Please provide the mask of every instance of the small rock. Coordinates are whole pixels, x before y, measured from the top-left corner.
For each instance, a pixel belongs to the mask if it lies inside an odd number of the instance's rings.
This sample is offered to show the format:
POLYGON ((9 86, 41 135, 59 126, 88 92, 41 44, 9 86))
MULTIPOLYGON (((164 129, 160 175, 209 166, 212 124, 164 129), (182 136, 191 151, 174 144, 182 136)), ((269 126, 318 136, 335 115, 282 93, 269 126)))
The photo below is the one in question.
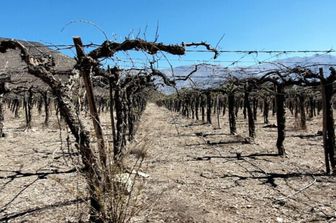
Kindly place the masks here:
POLYGON ((131 175, 127 173, 120 173, 122 174, 118 174, 114 175, 114 177, 113 181, 118 184, 120 184, 120 185, 122 189, 125 194, 130 194, 132 190, 133 184, 133 182, 131 178, 131 175))
POLYGON ((281 223, 285 222, 284 221, 283 218, 279 217, 277 217, 276 220, 276 222, 281 223))
POLYGON ((141 177, 146 178, 150 177, 149 176, 149 174, 139 171, 137 171, 133 170, 132 173, 132 174, 136 174, 141 177))

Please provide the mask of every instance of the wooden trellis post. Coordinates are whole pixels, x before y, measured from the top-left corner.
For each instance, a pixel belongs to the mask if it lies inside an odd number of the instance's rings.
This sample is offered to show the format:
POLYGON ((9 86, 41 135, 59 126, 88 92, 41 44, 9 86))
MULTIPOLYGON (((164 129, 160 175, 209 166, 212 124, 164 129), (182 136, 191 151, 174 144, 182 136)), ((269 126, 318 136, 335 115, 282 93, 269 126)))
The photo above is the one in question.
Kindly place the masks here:
POLYGON ((73 41, 76 47, 77 57, 80 62, 82 60, 81 74, 83 78, 86 91, 87 95, 87 100, 89 107, 91 117, 93 121, 93 125, 94 127, 97 140, 100 162, 104 168, 105 167, 107 166, 106 161, 107 159, 105 150, 105 146, 104 142, 103 133, 101 125, 100 120, 95 101, 91 79, 90 77, 92 66, 90 63, 92 61, 85 61, 86 57, 83 49, 83 45, 81 40, 80 37, 75 37, 74 36, 73 41))
POLYGON ((323 140, 325 157, 326 171, 329 174, 332 170, 335 175, 336 171, 335 154, 335 141, 334 122, 332 105, 331 98, 332 100, 333 88, 332 82, 327 81, 324 77, 323 74, 323 69, 321 68, 320 67, 319 71, 321 86, 322 101, 323 117, 323 140))

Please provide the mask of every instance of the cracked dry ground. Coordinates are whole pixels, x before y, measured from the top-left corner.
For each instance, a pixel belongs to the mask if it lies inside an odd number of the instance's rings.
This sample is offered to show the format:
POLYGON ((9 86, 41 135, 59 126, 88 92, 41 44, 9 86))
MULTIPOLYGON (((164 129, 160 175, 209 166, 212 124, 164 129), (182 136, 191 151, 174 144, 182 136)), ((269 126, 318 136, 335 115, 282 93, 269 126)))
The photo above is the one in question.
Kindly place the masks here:
MULTIPOLYGON (((248 135, 246 121, 239 112, 237 124, 238 136, 229 135, 227 116, 221 117, 221 129, 216 124, 210 125, 188 119, 152 104, 148 104, 140 122, 135 142, 146 139, 147 156, 144 162, 142 171, 147 173, 150 177, 140 181, 143 185, 141 197, 141 210, 131 221, 136 222, 302 222, 336 222, 336 178, 332 176, 324 176, 322 137, 315 134, 321 127, 321 117, 315 117, 307 123, 307 131, 296 130, 294 117, 287 113, 287 121, 285 147, 287 151, 287 157, 274 156, 275 152, 276 128, 263 128, 262 117, 258 117, 255 144, 243 144, 244 137, 248 135), (237 153, 241 153, 242 158, 237 160, 237 153)), ((29 135, 16 129, 20 125, 9 115, 5 124, 9 132, 8 137, 1 140, 0 155, 1 159, 0 186, 0 206, 4 206, 24 186, 37 179, 37 181, 16 198, 12 204, 6 207, 5 213, 17 213, 30 207, 41 207, 63 201, 76 200, 76 194, 63 187, 69 185, 75 191, 83 187, 81 179, 74 173, 66 173, 43 177, 30 176, 22 177, 8 183, 4 177, 10 174, 4 170, 20 170, 24 172, 33 172, 42 167, 49 171, 56 166, 60 170, 66 171, 72 168, 61 159, 53 159, 59 156, 59 131, 38 129, 29 135)), ((83 213, 83 205, 69 205, 58 208, 51 208, 39 210, 14 219, 13 222, 62 222, 79 219, 83 213)), ((270 118, 271 123, 275 123, 274 117, 270 118)))

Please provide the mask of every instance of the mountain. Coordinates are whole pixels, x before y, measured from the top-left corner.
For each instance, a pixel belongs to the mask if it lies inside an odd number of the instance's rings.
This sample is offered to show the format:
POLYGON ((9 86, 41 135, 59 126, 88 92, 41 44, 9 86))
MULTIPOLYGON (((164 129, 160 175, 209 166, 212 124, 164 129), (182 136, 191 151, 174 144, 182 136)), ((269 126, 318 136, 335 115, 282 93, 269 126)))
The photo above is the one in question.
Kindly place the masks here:
MULTIPOLYGON (((176 79, 176 87, 177 89, 193 87, 196 88, 207 88, 215 86, 219 83, 225 81, 222 74, 227 72, 227 69, 221 66, 217 65, 202 64, 197 66, 197 71, 190 76, 190 79, 184 80, 178 80, 178 79, 184 78, 194 70, 195 70, 195 65, 187 66, 182 66, 176 67, 172 70, 162 70, 162 72, 172 79, 176 79)), ((165 86, 161 89, 166 93, 173 93, 170 91, 174 91, 174 88, 165 86)))
MULTIPOLYGON (((180 66, 169 70, 167 69, 161 71, 171 78, 177 80, 176 88, 178 89, 185 88, 194 88, 203 89, 217 87, 226 79, 233 76, 239 78, 257 75, 259 75, 267 71, 278 69, 285 69, 289 67, 293 67, 300 66, 305 67, 317 72, 320 67, 324 69, 326 77, 329 73, 329 66, 336 66, 336 56, 327 54, 319 55, 317 54, 309 57, 294 57, 276 60, 269 62, 256 65, 231 67, 227 68, 220 65, 203 64, 197 65, 197 71, 192 74, 188 80, 178 80, 180 78, 185 77, 195 69, 195 65, 185 66, 180 66)), ((175 88, 164 86, 160 87, 160 89, 163 93, 170 94, 175 92, 175 88)))

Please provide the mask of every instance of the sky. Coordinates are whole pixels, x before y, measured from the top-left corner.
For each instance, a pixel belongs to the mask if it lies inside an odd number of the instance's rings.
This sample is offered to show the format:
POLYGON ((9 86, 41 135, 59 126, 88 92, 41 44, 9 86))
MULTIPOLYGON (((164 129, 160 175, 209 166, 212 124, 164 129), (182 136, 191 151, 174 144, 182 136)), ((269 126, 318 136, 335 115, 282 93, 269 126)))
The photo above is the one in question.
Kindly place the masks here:
MULTIPOLYGON (((1 21, 0 37, 5 37, 36 41, 48 44, 72 44, 72 36, 81 36, 84 43, 102 43, 106 38, 118 41, 122 41, 126 38, 142 37, 152 42, 158 32, 158 41, 171 44, 185 42, 196 42, 205 41, 215 46, 224 35, 218 47, 224 50, 320 50, 336 48, 335 10, 336 0, 204 0, 92 0, 2 0, 1 5, 0 21, 1 21)), ((184 60, 176 63, 182 64, 188 60, 210 60, 212 55, 201 53, 189 53, 184 60)), ((242 55, 223 55, 218 59, 224 61, 233 61, 242 55)), ((65 52, 71 56, 74 52, 65 52)))

